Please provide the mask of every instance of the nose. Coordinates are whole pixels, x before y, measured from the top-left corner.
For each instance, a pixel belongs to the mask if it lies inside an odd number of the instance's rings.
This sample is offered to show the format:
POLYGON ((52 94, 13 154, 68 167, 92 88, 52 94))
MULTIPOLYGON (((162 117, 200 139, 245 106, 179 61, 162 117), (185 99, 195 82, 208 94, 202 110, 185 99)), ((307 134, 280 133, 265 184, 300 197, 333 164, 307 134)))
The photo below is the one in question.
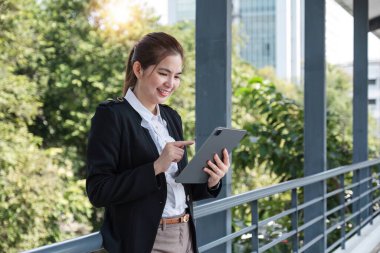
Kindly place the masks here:
POLYGON ((175 81, 175 77, 170 75, 169 75, 167 79, 166 84, 167 87, 172 88, 174 85, 175 81))

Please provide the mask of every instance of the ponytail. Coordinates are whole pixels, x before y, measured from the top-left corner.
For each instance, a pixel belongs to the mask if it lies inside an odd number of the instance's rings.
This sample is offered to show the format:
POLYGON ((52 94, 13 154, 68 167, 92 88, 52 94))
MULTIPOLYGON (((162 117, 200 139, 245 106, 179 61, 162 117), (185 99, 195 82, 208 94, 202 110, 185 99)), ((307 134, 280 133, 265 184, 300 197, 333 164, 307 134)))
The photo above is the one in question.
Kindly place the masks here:
POLYGON ((125 77, 123 89, 123 96, 125 96, 129 88, 133 88, 136 84, 137 82, 137 78, 134 73, 133 70, 134 56, 135 48, 134 46, 129 55, 127 64, 126 68, 126 72, 125 77))

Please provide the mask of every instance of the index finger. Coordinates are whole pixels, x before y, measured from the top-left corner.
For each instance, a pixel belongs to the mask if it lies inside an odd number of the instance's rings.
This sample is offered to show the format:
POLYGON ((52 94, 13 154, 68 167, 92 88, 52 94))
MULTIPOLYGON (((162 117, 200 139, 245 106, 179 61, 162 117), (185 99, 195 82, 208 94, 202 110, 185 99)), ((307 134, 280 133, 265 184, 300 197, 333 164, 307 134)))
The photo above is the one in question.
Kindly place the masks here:
POLYGON ((177 147, 182 147, 194 144, 194 141, 176 141, 172 143, 177 147))
POLYGON ((228 161, 229 163, 229 154, 227 149, 225 147, 223 150, 223 161, 226 165, 227 163, 228 161))

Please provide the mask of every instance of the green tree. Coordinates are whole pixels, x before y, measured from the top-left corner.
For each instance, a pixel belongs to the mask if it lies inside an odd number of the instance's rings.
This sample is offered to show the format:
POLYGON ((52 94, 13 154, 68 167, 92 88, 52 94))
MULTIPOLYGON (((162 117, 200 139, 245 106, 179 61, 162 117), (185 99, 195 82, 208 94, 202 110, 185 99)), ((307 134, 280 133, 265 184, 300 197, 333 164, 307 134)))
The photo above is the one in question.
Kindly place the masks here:
POLYGON ((37 57, 17 66, 16 70, 29 69, 29 75, 38 83, 40 96, 43 103, 34 123, 30 128, 32 132, 42 138, 44 147, 62 147, 64 154, 74 162, 74 168, 78 176, 84 178, 84 165, 87 137, 91 117, 97 105, 108 97, 120 96, 124 77, 125 62, 130 48, 142 34, 154 29, 157 18, 149 16, 149 13, 135 7, 133 14, 135 19, 116 30, 102 26, 102 17, 97 14, 104 1, 54 0, 43 0, 37 6, 38 17, 33 20, 35 24, 31 29, 39 39, 35 46, 39 53, 37 57))
POLYGON ((37 85, 24 76, 15 76, 2 70, 3 77, 0 81, 0 194, 0 224, 2 228, 0 235, 0 252, 16 252, 49 243, 49 242, 62 240, 79 234, 88 233, 91 229, 88 220, 91 215, 91 208, 84 195, 84 181, 72 180, 73 176, 71 163, 62 159, 60 149, 48 149, 44 150, 40 149, 41 139, 29 133, 27 123, 34 118, 40 105, 37 94, 37 85))
MULTIPOLYGON (((303 106, 299 99, 298 92, 291 92, 295 99, 288 98, 278 91, 277 86, 283 89, 282 84, 275 84, 268 80, 264 79, 260 76, 253 77, 240 78, 234 94, 236 103, 234 106, 240 108, 236 112, 236 117, 239 121, 239 125, 250 132, 248 138, 244 139, 233 157, 234 164, 233 185, 238 185, 238 189, 234 189, 235 192, 242 192, 241 186, 244 185, 244 192, 262 186, 265 181, 267 185, 303 176, 303 106)), ((348 76, 341 71, 331 67, 328 73, 330 86, 330 96, 328 100, 327 121, 327 154, 328 168, 333 168, 351 163, 352 151, 352 138, 348 136, 351 128, 344 123, 353 118, 349 115, 350 91, 350 84, 348 76), (339 100, 343 93, 348 95, 339 100)), ((290 206, 290 193, 283 193, 281 197, 275 196, 268 199, 260 200, 260 219, 277 214, 290 206)), ((234 209, 234 229, 238 230, 251 224, 250 207, 243 205, 234 209)), ((236 251, 250 251, 250 242, 239 238, 236 242, 236 251)), ((285 219, 275 225, 285 232, 290 223, 285 219)), ((329 189, 333 189, 339 182, 335 180, 329 180, 328 185, 329 189)), ((336 199, 330 198, 328 204, 330 206, 336 206, 336 199)), ((334 241, 334 233, 329 236, 329 242, 334 241)), ((332 221, 336 219, 332 215, 328 218, 332 221)), ((272 252, 285 250, 277 248, 272 252)), ((277 247, 287 247, 281 244, 277 247)), ((269 226, 265 229, 272 230, 269 226)), ((302 191, 299 198, 302 199, 302 191)))
POLYGON ((84 233, 88 233, 92 228, 89 222, 92 210, 84 194, 84 180, 74 180, 72 162, 63 159, 63 149, 57 148, 41 149, 42 139, 29 132, 29 125, 33 123, 42 106, 39 86, 35 74, 40 56, 37 49, 36 41, 40 37, 35 33, 38 20, 37 15, 38 9, 35 1, 1 1, 0 30, 0 73, 2 77, 0 81, 0 224, 3 229, 0 232, 0 252, 17 252, 84 233))

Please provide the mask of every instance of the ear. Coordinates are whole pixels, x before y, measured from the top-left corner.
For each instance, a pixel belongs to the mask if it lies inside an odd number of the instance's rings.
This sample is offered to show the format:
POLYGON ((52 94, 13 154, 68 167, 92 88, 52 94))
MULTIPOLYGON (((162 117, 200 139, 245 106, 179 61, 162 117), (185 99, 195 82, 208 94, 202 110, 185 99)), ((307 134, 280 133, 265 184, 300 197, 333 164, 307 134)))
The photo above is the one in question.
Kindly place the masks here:
POLYGON ((141 78, 143 74, 143 70, 141 65, 139 61, 135 61, 133 64, 132 69, 133 67, 133 71, 135 75, 138 78, 136 79, 140 79, 141 78))

